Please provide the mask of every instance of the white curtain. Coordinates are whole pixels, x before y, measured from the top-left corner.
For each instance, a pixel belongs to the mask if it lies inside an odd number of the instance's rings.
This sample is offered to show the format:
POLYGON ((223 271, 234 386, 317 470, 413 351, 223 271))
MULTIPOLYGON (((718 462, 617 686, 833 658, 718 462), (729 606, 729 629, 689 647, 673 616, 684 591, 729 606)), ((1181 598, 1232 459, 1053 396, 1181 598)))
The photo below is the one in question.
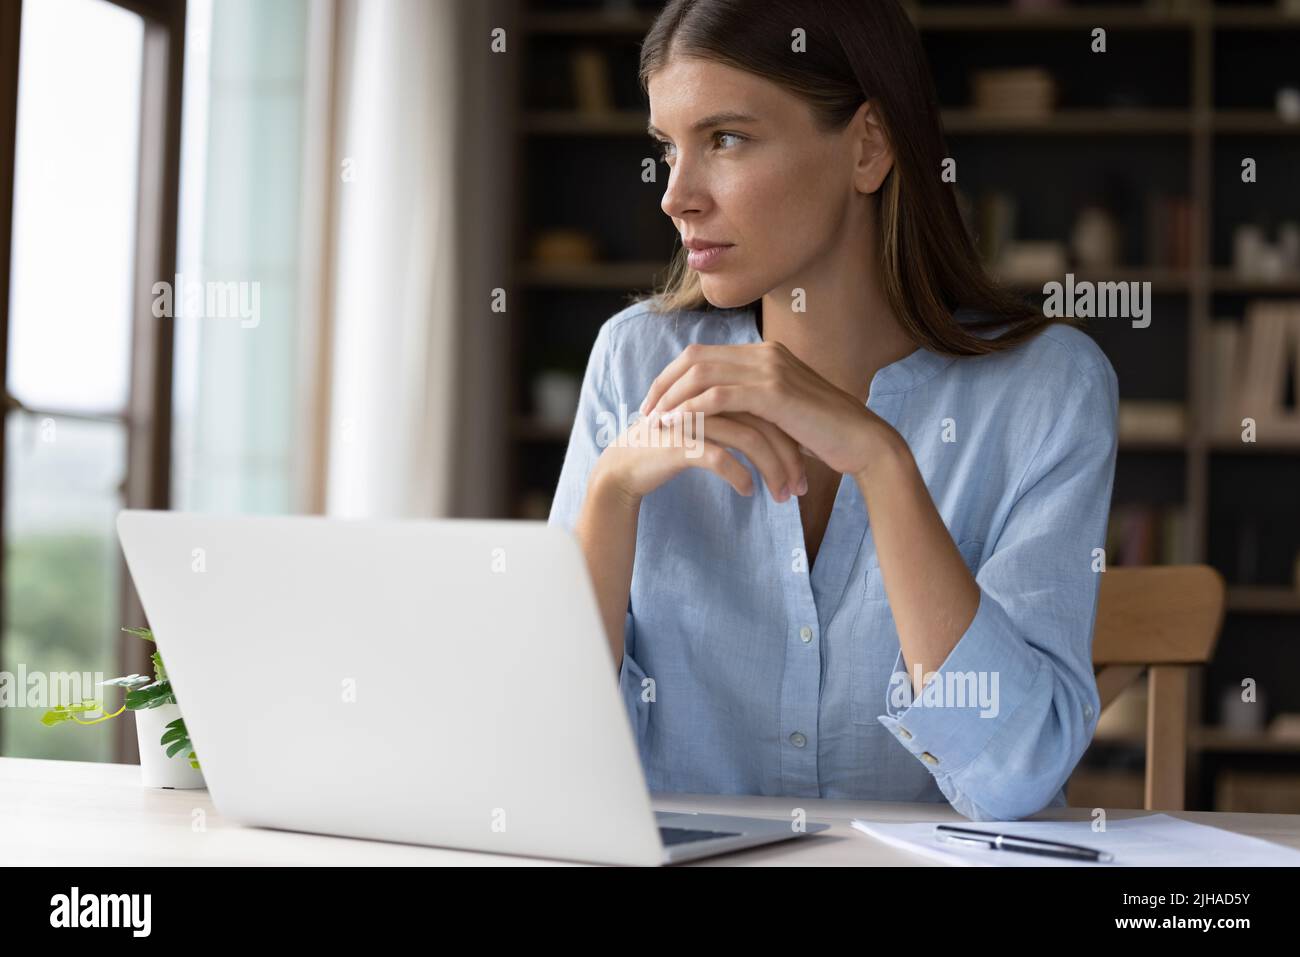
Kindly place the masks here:
POLYGON ((457 77, 460 70, 458 19, 470 5, 422 0, 343 0, 338 9, 335 72, 334 209, 331 257, 333 274, 329 295, 332 331, 326 363, 329 396, 325 512, 342 517, 436 517, 453 512, 454 458, 460 285, 456 236, 457 77))

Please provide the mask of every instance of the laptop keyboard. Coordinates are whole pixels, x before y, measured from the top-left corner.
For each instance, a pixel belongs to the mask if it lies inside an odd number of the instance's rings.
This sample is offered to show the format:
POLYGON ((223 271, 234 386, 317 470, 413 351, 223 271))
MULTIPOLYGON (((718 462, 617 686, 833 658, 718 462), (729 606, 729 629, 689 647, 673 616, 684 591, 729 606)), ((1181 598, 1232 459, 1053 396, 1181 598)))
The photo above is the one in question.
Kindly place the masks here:
POLYGON ((660 826, 659 830, 664 846, 670 846, 711 839, 739 836, 738 832, 725 832, 675 827, 665 826, 660 826))

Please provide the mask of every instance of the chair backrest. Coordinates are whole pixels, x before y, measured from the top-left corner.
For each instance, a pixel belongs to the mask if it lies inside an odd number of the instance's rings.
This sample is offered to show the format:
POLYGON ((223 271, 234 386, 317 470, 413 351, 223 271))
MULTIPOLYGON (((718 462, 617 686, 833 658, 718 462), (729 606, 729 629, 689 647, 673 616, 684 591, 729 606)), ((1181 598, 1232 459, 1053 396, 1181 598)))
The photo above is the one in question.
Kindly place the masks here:
POLYGON ((1225 586, 1221 574, 1207 565, 1118 567, 1103 573, 1094 636, 1093 657, 1102 709, 1145 672, 1148 684, 1144 802, 1145 809, 1180 810, 1185 808, 1186 764, 1188 737, 1188 695, 1190 668, 1207 663, 1214 651, 1224 615, 1225 586))

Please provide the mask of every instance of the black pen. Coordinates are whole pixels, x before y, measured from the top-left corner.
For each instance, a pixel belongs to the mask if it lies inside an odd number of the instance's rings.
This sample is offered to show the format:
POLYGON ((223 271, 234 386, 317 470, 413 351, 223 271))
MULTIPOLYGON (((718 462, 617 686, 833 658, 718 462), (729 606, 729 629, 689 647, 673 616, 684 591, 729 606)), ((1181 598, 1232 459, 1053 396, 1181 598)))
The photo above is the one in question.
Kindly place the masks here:
POLYGON ((979 846, 994 850, 1003 850, 1096 862, 1108 862, 1114 860, 1111 853, 1071 844, 946 825, 936 825, 936 837, 945 842, 979 846))

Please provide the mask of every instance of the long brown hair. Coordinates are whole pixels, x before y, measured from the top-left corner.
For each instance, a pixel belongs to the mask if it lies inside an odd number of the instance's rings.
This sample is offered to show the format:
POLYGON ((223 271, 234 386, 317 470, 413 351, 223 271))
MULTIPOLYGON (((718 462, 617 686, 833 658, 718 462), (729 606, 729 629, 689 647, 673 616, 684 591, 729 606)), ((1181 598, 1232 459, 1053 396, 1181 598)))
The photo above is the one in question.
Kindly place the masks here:
MULTIPOLYGON (((960 213, 952 185, 941 180, 941 165, 947 155, 934 85, 918 33, 897 0, 670 0, 651 26, 640 51, 640 84, 648 98, 648 79, 674 56, 689 56, 721 63, 773 81, 810 104, 817 127, 826 133, 844 129, 865 100, 872 100, 893 150, 894 163, 878 194, 882 277, 890 306, 905 331, 922 347, 949 355, 975 355, 1000 351, 1030 338, 1055 321, 999 286, 985 272, 960 213), (792 30, 805 30, 806 51, 791 52, 792 30), (994 339, 972 333, 1004 325, 1009 328, 994 339), (962 324, 953 317, 958 308, 978 313, 962 324)), ((645 300, 656 312, 713 308, 704 297, 698 273, 687 266, 685 249, 679 245, 662 288, 645 300)))

